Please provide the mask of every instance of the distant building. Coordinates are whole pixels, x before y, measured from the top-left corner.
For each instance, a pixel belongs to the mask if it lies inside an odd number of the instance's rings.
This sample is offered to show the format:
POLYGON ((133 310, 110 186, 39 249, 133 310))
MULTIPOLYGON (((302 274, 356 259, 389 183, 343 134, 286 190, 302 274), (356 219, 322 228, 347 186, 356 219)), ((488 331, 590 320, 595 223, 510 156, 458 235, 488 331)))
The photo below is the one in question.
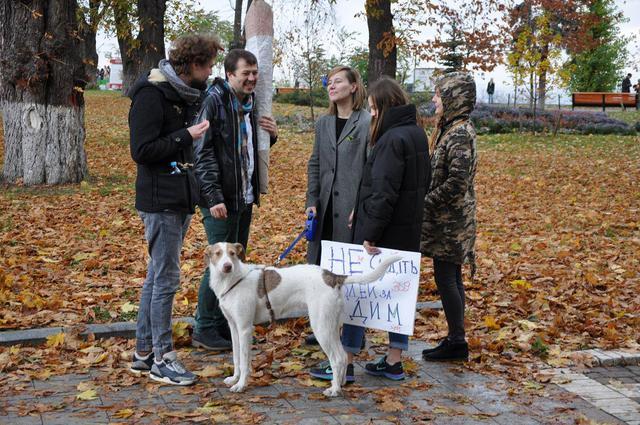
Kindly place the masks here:
POLYGON ((122 62, 120 58, 112 58, 109 62, 110 71, 109 82, 107 85, 107 88, 113 90, 121 90, 123 85, 122 78, 122 62))
POLYGON ((434 76, 441 70, 438 68, 414 68, 413 80, 408 82, 412 84, 413 88, 413 92, 430 92, 434 90, 434 76))

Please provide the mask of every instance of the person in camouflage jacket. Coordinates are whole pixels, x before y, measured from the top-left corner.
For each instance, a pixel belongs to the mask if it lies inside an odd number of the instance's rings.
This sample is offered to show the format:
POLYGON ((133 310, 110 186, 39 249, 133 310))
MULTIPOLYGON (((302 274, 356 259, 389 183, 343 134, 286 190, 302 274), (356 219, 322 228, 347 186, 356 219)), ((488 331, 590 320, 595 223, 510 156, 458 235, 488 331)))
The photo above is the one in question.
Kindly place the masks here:
POLYGON ((431 158, 432 176, 430 187, 426 196, 421 239, 421 253, 433 259, 435 281, 441 297, 449 329, 449 335, 436 348, 423 350, 423 359, 428 360, 456 360, 468 358, 468 347, 465 340, 464 321, 464 309, 465 299, 462 278, 462 264, 468 261, 471 265, 472 276, 475 272, 476 202, 474 186, 477 158, 475 129, 469 118, 476 101, 476 87, 473 77, 468 73, 457 72, 444 75, 437 80, 434 101, 436 105, 437 125, 429 140, 431 158))

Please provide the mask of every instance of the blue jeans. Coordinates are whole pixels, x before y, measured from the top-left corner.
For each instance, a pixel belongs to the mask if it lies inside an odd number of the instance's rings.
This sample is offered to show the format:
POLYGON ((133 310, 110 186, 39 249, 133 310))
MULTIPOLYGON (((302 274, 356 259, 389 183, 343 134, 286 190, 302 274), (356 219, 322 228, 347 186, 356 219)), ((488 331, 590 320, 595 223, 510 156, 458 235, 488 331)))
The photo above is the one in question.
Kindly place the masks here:
MULTIPOLYGON (((344 323, 342 330, 342 335, 341 339, 344 350, 350 353, 357 354, 361 351, 361 344, 364 337, 365 331, 364 327, 344 323)), ((396 348, 405 351, 408 349, 408 345, 409 337, 406 335, 389 332, 389 348, 396 348)))
POLYGON ((168 212, 156 213, 138 212, 145 226, 145 237, 147 241, 150 258, 148 264, 147 275, 142 290, 138 313, 136 335, 136 351, 141 352, 153 351, 157 359, 165 354, 173 350, 171 317, 174 297, 180 282, 180 255, 183 241, 188 229, 191 218, 190 214, 168 212))
MULTIPOLYGON (((246 251, 248 240, 249 232, 252 216, 252 205, 248 205, 239 212, 228 212, 227 219, 215 219, 210 213, 209 209, 203 208, 200 209, 203 216, 202 220, 207 237, 208 243, 211 245, 220 242, 241 243, 246 251)), ((210 288, 209 284, 210 276, 209 268, 206 266, 200 285, 198 295, 198 303, 195 315, 195 332, 202 332, 208 329, 219 329, 226 328, 227 324, 226 319, 220 309, 218 300, 214 293, 210 288)))

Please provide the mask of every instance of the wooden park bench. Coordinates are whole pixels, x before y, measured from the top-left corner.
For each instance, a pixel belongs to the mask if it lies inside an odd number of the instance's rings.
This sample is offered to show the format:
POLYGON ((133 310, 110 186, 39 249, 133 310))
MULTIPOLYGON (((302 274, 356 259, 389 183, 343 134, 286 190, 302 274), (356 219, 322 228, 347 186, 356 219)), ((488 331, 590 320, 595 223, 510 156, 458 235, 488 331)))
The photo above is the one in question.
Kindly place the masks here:
POLYGON ((607 106, 612 107, 622 107, 624 110, 627 107, 634 107, 638 110, 638 96, 634 93, 621 93, 599 92, 576 92, 572 94, 572 110, 577 106, 601 106, 604 111, 607 106))

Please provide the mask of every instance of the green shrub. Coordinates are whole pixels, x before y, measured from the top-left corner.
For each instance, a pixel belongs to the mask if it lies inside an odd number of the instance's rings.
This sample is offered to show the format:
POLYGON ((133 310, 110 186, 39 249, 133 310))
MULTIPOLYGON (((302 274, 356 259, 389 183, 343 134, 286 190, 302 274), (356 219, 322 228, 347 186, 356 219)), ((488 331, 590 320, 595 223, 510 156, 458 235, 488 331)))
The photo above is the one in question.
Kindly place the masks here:
MULTIPOLYGON (((274 102, 292 104, 303 106, 309 106, 309 95, 307 91, 300 90, 284 94, 277 94, 274 98, 274 102)), ((327 92, 324 88, 318 88, 313 90, 313 100, 314 106, 324 107, 328 107, 329 104, 327 92)))

